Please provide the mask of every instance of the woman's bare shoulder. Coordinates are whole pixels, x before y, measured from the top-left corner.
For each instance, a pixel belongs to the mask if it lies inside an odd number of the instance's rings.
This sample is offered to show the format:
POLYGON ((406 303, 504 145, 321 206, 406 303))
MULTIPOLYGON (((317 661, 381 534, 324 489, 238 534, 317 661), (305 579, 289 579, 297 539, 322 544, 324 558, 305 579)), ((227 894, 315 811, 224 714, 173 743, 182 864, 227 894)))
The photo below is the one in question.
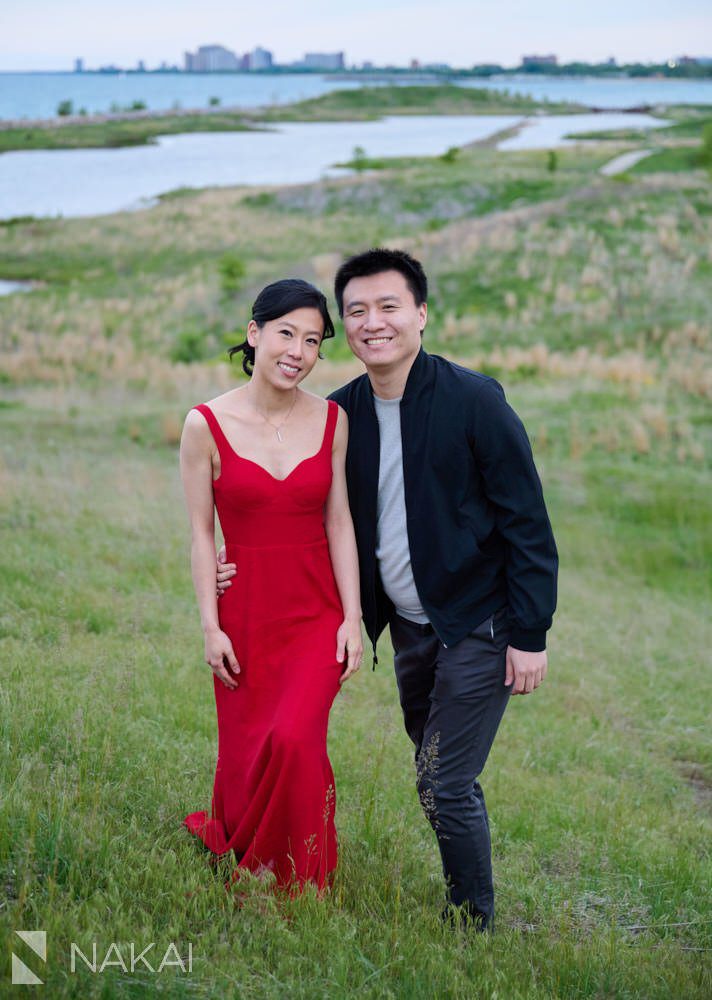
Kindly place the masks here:
POLYGON ((207 401, 206 404, 216 416, 222 414, 233 415, 239 415, 244 405, 244 387, 236 387, 225 392, 207 401))
MULTIPOLYGON (((193 437, 203 438, 207 441, 212 435, 205 415, 196 406, 190 409, 186 415, 184 423, 184 432, 193 437)), ((205 404, 218 421, 225 416, 235 415, 238 407, 233 398, 235 390, 230 390, 209 400, 205 404)))
POLYGON ((302 397, 302 404, 305 413, 312 415, 318 415, 323 416, 327 413, 328 401, 322 397, 300 387, 299 391, 302 397))

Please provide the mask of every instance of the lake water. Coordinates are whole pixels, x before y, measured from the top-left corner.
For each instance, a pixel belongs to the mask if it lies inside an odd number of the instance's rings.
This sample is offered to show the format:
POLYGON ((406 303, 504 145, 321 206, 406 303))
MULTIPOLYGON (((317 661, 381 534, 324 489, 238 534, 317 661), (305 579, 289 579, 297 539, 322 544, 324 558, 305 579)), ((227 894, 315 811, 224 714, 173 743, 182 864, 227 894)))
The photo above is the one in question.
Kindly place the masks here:
POLYGON ((499 142, 497 149, 504 150, 545 149, 576 144, 576 140, 566 137, 573 134, 611 129, 641 128, 645 129, 663 126, 669 123, 645 114, 604 112, 603 113, 559 116, 534 116, 526 120, 526 123, 517 135, 499 142))
MULTIPOLYGON (((284 123, 271 132, 197 133, 161 137, 156 145, 113 149, 11 152, 0 155, 0 218, 23 216, 88 216, 144 207, 158 195, 182 187, 246 185, 272 185, 311 182, 333 171, 335 163, 350 160, 355 146, 362 146, 370 157, 437 155, 450 148, 488 137, 523 120, 514 116, 410 116, 388 118, 373 122, 323 123, 284 123)), ((502 144, 515 149, 551 148, 574 128, 619 128, 625 126, 655 127, 660 122, 646 115, 602 114, 597 115, 537 117, 517 138, 502 144)))
MULTIPOLYGON (((197 74, 177 73, 143 74, 0 73, 0 119, 54 117, 59 101, 71 99, 76 110, 84 106, 89 112, 107 112, 113 103, 124 106, 141 99, 153 110, 168 109, 177 104, 184 108, 205 108, 211 97, 219 97, 223 106, 254 107, 291 102, 320 95, 335 89, 387 83, 410 84, 414 80, 401 77, 376 81, 340 80, 330 77, 301 74, 197 74)), ((644 80, 524 76, 458 81, 461 85, 513 91, 531 96, 539 100, 572 101, 592 107, 619 108, 666 103, 691 103, 712 104, 712 80, 644 80)), ((427 78, 418 82, 434 82, 427 78)))
POLYGON ((4 296, 16 293, 22 291, 26 291, 31 288, 31 284, 27 282, 19 282, 3 280, 0 280, 0 296, 4 296))
MULTIPOLYGON (((487 86, 497 89, 506 89, 540 100, 574 102, 589 107, 615 109, 666 104, 712 104, 712 80, 634 79, 604 79, 593 77, 532 77, 528 75, 494 79, 487 82, 487 86)), ((479 86, 477 81, 469 81, 468 86, 479 86)))

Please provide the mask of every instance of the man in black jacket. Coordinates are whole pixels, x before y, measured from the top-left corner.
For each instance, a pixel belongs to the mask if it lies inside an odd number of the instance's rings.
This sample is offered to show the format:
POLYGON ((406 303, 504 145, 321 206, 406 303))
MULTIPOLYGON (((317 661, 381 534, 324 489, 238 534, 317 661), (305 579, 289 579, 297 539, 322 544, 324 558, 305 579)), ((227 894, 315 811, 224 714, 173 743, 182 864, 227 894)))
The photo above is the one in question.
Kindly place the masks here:
POLYGON ((511 693, 528 694, 541 684, 547 670, 545 639, 556 604, 557 553, 526 431, 495 380, 424 352, 421 340, 427 317, 427 281, 420 263, 404 252, 376 249, 346 260, 336 275, 335 296, 351 350, 366 365, 366 373, 332 394, 350 418, 346 476, 359 553, 364 624, 373 646, 388 623, 395 652, 394 664, 406 729, 415 746, 417 783, 422 806, 437 836, 448 892, 447 917, 463 917, 482 930, 493 925, 494 907, 489 826, 483 793, 478 781, 511 693))

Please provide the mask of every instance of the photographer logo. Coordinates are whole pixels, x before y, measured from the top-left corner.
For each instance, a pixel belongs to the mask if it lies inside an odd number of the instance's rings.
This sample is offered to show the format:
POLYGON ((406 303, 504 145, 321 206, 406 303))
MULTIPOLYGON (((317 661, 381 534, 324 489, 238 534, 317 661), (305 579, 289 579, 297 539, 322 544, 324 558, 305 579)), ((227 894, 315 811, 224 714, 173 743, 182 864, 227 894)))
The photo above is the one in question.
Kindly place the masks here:
MULTIPOLYGON (((13 951, 12 956, 12 985, 43 985, 44 981, 13 951)), ((27 945, 38 959, 46 964, 46 931, 29 931, 19 930, 14 933, 19 939, 27 945)))

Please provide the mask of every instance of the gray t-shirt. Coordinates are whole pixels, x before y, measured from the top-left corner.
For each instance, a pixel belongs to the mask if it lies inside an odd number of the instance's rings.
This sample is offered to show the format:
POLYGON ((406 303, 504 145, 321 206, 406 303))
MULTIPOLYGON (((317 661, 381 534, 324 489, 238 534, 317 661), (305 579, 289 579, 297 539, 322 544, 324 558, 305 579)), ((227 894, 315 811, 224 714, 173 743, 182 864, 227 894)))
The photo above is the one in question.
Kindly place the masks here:
POLYGON ((429 621, 420 602, 412 572, 408 538, 404 488, 400 415, 400 399, 384 399, 374 396, 374 403, 380 431, 380 463, 377 502, 377 524, 376 555, 384 590, 399 615, 410 621, 425 624, 429 621))

